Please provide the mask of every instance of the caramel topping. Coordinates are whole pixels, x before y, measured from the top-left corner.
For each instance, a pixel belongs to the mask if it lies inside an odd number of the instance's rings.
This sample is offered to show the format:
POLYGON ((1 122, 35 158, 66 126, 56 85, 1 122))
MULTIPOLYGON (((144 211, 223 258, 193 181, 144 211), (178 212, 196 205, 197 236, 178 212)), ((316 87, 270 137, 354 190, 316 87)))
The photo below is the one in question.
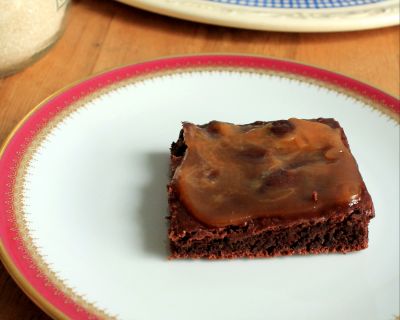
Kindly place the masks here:
POLYGON ((302 217, 317 216, 325 209, 337 205, 349 205, 359 200, 362 182, 356 163, 349 150, 343 143, 340 130, 319 122, 295 119, 290 120, 239 126, 228 123, 214 121, 205 126, 199 126, 189 123, 184 123, 184 137, 187 148, 184 158, 174 177, 182 202, 189 212, 200 221, 208 225, 218 227, 242 224, 250 219, 261 218, 297 219, 302 217))

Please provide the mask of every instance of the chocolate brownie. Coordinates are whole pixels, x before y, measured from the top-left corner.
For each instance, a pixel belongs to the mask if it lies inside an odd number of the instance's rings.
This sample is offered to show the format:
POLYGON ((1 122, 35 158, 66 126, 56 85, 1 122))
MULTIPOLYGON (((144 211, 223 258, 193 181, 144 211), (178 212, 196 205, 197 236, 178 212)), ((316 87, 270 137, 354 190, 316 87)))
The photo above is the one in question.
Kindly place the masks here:
POLYGON ((202 125, 184 123, 178 139, 171 147, 171 180, 168 186, 170 221, 169 234, 171 258, 207 258, 211 259, 253 257, 269 257, 285 255, 337 252, 344 253, 363 249, 368 246, 368 224, 374 213, 373 203, 358 169, 357 163, 351 153, 344 131, 335 119, 324 119, 302 120, 294 119, 265 122, 258 121, 244 126, 215 121, 202 125))

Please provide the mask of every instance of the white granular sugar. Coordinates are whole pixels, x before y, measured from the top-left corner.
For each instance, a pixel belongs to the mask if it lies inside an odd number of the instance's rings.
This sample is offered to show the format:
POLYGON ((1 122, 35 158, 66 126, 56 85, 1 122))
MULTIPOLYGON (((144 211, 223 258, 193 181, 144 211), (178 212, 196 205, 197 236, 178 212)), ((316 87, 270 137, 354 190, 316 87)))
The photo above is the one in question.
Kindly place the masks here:
POLYGON ((66 8, 66 1, 54 0, 0 0, 0 73, 5 70, 9 69, 22 63, 47 47, 53 42, 56 35, 61 27, 66 8))

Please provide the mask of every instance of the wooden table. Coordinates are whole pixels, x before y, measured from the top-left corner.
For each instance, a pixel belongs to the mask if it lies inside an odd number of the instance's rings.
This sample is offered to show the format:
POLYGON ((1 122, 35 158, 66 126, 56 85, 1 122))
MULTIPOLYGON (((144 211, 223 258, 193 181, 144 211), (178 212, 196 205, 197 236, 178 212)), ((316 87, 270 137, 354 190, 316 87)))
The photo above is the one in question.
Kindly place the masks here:
MULTIPOLYGON (((4 141, 7 135, 22 117, 33 107, 53 92, 70 83, 104 70, 123 64, 128 64, 169 55, 175 55, 218 52, 223 53, 248 53, 295 60, 311 64, 347 75, 368 83, 398 97, 400 93, 399 80, 399 28, 395 27, 361 32, 318 34, 277 33, 240 30, 198 24, 161 16, 136 9, 112 1, 78 0, 73 2, 65 34, 53 49, 41 60, 27 69, 13 76, 0 80, 0 143, 4 141)), ((46 315, 31 302, 14 283, 0 263, 0 320, 31 319, 49 319, 46 315)))

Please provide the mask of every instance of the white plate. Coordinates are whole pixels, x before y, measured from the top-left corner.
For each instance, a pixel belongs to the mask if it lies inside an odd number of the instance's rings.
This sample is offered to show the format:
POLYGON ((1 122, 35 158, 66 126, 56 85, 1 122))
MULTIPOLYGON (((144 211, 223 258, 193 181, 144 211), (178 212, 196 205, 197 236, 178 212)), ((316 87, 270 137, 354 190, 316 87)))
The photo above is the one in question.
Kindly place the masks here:
POLYGON ((178 18, 211 24, 241 28, 261 30, 292 32, 319 32, 350 31, 385 27, 399 24, 399 0, 117 0, 123 3, 154 12, 178 18))
POLYGON ((319 319, 392 319, 399 311, 399 149, 398 101, 373 88, 337 74, 293 63, 253 57, 206 56, 167 59, 118 69, 85 81, 46 101, 21 124, 5 146, 0 161, 0 176, 5 183, 1 190, 1 208, 5 213, 0 221, 3 261, 21 286, 45 311, 57 318, 69 317, 74 319, 109 318, 136 320, 174 319, 209 320, 319 319), (215 119, 237 123, 246 123, 258 120, 286 119, 290 117, 307 118, 334 117, 342 124, 376 208, 376 216, 370 224, 370 244, 368 249, 356 253, 249 260, 215 261, 168 261, 166 216, 167 212, 166 184, 168 180, 169 146, 177 137, 183 120, 202 123, 215 119))

